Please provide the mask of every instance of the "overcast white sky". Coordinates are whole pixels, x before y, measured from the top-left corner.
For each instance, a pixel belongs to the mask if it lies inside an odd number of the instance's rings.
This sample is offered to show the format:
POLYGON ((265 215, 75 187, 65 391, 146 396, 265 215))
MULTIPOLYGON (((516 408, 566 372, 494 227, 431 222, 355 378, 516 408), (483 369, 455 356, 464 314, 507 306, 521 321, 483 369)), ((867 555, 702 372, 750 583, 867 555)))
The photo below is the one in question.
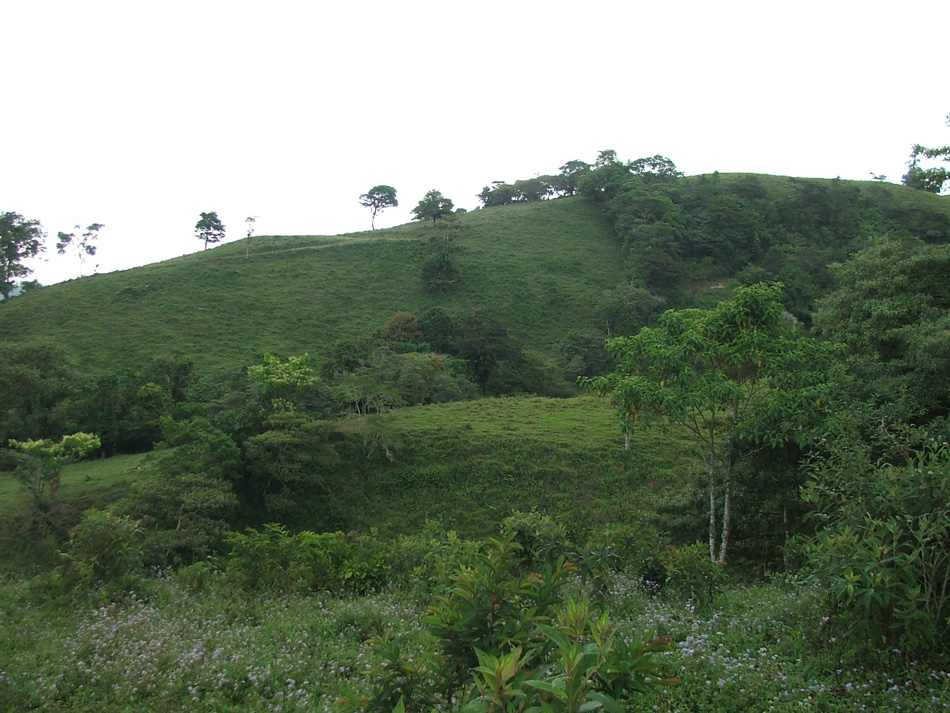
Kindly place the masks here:
POLYGON ((362 2, 166 0, 162 2, 5 0, 1 5, 0 209, 40 220, 50 235, 46 260, 32 263, 43 285, 79 275, 78 259, 55 255, 55 235, 78 224, 104 223, 96 258, 100 273, 155 262, 202 248, 193 231, 200 212, 217 211, 233 241, 244 236, 244 217, 258 215, 257 234, 331 234, 370 229, 370 212, 358 204, 359 195, 379 183, 396 187, 401 205, 377 217, 377 228, 403 223, 426 190, 437 188, 461 207, 475 208, 477 191, 493 180, 513 180, 556 171, 568 159, 594 160, 600 149, 615 149, 622 160, 662 153, 688 174, 738 171, 800 176, 869 179, 871 171, 899 183, 912 143, 950 145, 946 26, 950 25, 948 0, 699 1, 533 2, 515 0, 362 2))

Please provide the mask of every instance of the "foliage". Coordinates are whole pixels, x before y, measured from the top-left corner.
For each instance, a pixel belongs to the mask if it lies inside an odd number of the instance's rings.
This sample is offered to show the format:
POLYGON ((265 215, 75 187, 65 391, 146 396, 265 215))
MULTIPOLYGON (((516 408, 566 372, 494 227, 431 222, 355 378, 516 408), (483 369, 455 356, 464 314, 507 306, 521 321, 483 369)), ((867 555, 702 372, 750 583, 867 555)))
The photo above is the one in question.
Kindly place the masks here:
POLYGON ((834 267, 836 289, 820 301, 815 320, 819 333, 827 338, 845 343, 849 346, 848 367, 854 376, 846 395, 850 401, 863 403, 869 428, 876 428, 881 421, 923 424, 950 413, 950 282, 946 278, 950 271, 950 245, 925 245, 909 246, 893 240, 879 239, 845 263, 834 267))
POLYGON ((51 342, 23 342, 5 341, 0 343, 0 409, 0 444, 5 444, 9 438, 20 439, 60 437, 67 427, 70 400, 81 384, 81 379, 65 351, 51 342))
POLYGON ((398 207, 398 202, 396 195, 396 189, 390 186, 384 185, 378 185, 371 188, 367 193, 360 195, 360 205, 371 209, 371 227, 375 231, 375 218, 379 212, 388 207, 398 207))
POLYGON ((236 515, 238 503, 234 484, 242 475, 244 464, 240 449, 228 435, 213 427, 207 419, 197 418, 178 422, 166 417, 163 424, 166 439, 159 451, 157 467, 148 471, 133 483, 130 494, 121 504, 122 511, 143 523, 147 530, 145 546, 149 564, 189 563, 203 558, 217 550, 236 515))
POLYGON ((27 219, 15 212, 1 212, 0 217, 0 295, 5 301, 17 285, 16 279, 32 274, 32 269, 25 265, 23 261, 37 256, 44 249, 43 244, 45 233, 39 221, 27 219))
POLYGON ((521 548, 510 536, 503 540, 488 540, 488 553, 477 555, 471 565, 463 565, 452 579, 452 585, 446 594, 438 596, 423 621, 439 640, 440 649, 445 658, 444 670, 449 689, 454 689, 464 682, 470 669, 478 665, 477 651, 489 652, 504 651, 518 646, 527 647, 538 634, 535 627, 550 616, 570 569, 562 559, 546 566, 542 573, 524 570, 520 554, 521 548))
POLYGON ((207 249, 209 243, 213 244, 220 242, 224 239, 226 232, 226 228, 219 218, 216 212, 202 212, 200 218, 195 227, 195 236, 204 243, 204 248, 207 249))
POLYGON ((29 493, 30 503, 29 516, 41 530, 54 530, 58 524, 58 495, 61 484, 62 469, 68 463, 86 458, 101 447, 99 438, 93 434, 78 432, 62 437, 58 442, 48 439, 18 441, 12 438, 8 442, 9 447, 16 452, 14 478, 29 493))
MULTIPOLYGON (((914 144, 908 163, 908 172, 902 178, 902 184, 915 189, 938 194, 942 192, 945 185, 950 179, 950 170, 940 167, 921 168, 920 163, 920 158, 935 159, 941 159, 945 162, 950 162, 950 146, 934 147, 925 147, 919 144, 914 144)), ((947 125, 950 126, 950 113, 947 117, 947 125)))
POLYGON ((416 344, 422 340, 423 335, 415 315, 407 311, 400 311, 393 314, 387 321, 380 333, 380 338, 385 341, 408 344, 416 344))
POLYGON ((386 564, 386 551, 377 537, 348 535, 339 532, 325 533, 302 532, 292 535, 283 525, 267 524, 260 530, 249 528, 242 533, 230 532, 227 541, 231 547, 227 564, 228 576, 245 588, 273 589, 286 592, 331 589, 364 592, 377 587, 385 581, 388 568, 386 564))
POLYGON ((246 440, 247 477, 241 488, 250 502, 263 505, 269 517, 289 522, 303 513, 323 507, 327 492, 326 475, 338 464, 338 456, 333 443, 336 437, 334 424, 315 420, 293 411, 272 414, 265 423, 264 431, 246 440))
POLYGON ((619 361, 613 374, 581 380, 587 389, 601 395, 610 395, 618 405, 622 430, 630 430, 643 411, 654 412, 688 430, 705 465, 709 503, 709 556, 715 561, 725 563, 732 534, 733 476, 744 439, 758 446, 775 446, 787 441, 804 442, 827 397, 828 373, 835 347, 813 341, 785 325, 780 301, 781 285, 759 285, 736 289, 734 301, 720 303, 715 310, 670 310, 663 314, 657 327, 645 328, 636 336, 609 340, 607 349, 619 361))
POLYGON ((453 212, 454 206, 453 202, 449 199, 442 195, 440 191, 432 189, 428 192, 412 211, 415 220, 419 220, 423 221, 430 220, 435 222, 448 216, 453 212))
MULTIPOLYGON (((4 625, 0 648, 4 675, 0 685, 0 709, 39 710, 50 713, 98 713, 129 710, 267 711, 279 705, 285 710, 342 710, 333 701, 348 695, 370 698, 385 675, 401 676, 403 670, 419 669, 415 693, 406 696, 405 710, 433 684, 435 642, 419 622, 427 604, 415 589, 392 586, 366 595, 238 590, 205 561, 195 567, 206 578, 201 586, 192 586, 191 573, 176 572, 136 583, 134 591, 111 597, 80 590, 58 597, 45 578, 0 580, 0 604, 4 625), (386 656, 378 642, 387 637, 398 651, 386 656)), ((726 586, 713 611, 647 595, 619 576, 609 589, 610 628, 619 628, 613 644, 637 638, 635 633, 656 630, 669 635, 673 650, 662 654, 664 668, 681 678, 678 684, 650 686, 651 694, 622 701, 626 711, 714 711, 721 713, 816 711, 845 713, 873 710, 932 711, 950 704, 950 679, 945 658, 915 663, 889 650, 871 658, 865 666, 842 660, 844 641, 815 648, 814 633, 820 624, 821 591, 793 579, 752 586, 726 586)), ((465 703, 458 697, 455 704, 440 698, 422 710, 457 710, 465 703)), ((534 658, 528 670, 537 670, 542 660, 534 658)), ((594 642, 587 625, 584 643, 594 642)), ((602 614, 592 610, 592 625, 602 614)))
POLYGON ((88 586, 98 583, 125 585, 143 570, 143 531, 140 524, 125 516, 118 516, 104 510, 92 509, 85 512, 81 521, 70 531, 69 540, 63 553, 69 576, 88 586))
POLYGON ((711 560, 708 554, 708 547, 700 542, 680 547, 669 546, 665 561, 667 588, 680 597, 689 600, 695 605, 710 605, 723 583, 723 574, 721 565, 711 560))
POLYGON ((551 368, 531 359, 522 349, 520 343, 511 337, 505 325, 491 314, 479 309, 455 319, 455 333, 451 343, 452 353, 462 359, 466 360, 470 376, 486 393, 495 395, 523 392, 551 395, 563 395, 565 391, 553 382, 551 368))
POLYGON ((668 643, 658 640, 645 643, 641 638, 621 636, 606 612, 596 618, 586 600, 564 599, 561 590, 571 569, 561 561, 547 564, 540 572, 524 571, 518 545, 511 538, 488 541, 488 552, 476 556, 470 565, 463 565, 453 579, 453 585, 432 604, 424 621, 438 639, 441 655, 427 655, 412 661, 402 654, 399 642, 387 633, 374 643, 382 662, 374 674, 371 695, 359 697, 350 693, 344 700, 355 710, 388 711, 401 707, 408 711, 430 710, 443 701, 453 701, 463 711, 594 710, 602 706, 609 710, 621 710, 619 701, 646 690, 647 679, 659 669, 658 652, 670 649, 668 643))
POLYGON ((829 462, 819 468, 802 492, 820 528, 807 549, 813 576, 830 588, 838 617, 851 638, 874 649, 888 650, 896 646, 910 653, 941 646, 950 634, 950 445, 934 439, 902 465, 892 465, 867 462, 859 450, 839 449, 829 462))
POLYGON ((516 510, 502 521, 500 529, 502 536, 510 539, 519 546, 527 565, 534 568, 557 562, 558 558, 568 556, 570 549, 565 525, 551 517, 534 511, 525 513, 516 510))
POLYGON ((98 237, 98 233, 105 225, 98 223, 94 223, 83 229, 78 225, 74 226, 76 231, 82 231, 78 239, 75 233, 71 233, 59 232, 56 248, 59 254, 64 254, 70 245, 74 245, 80 262, 80 275, 86 256, 90 257, 95 255, 97 251, 97 247, 94 242, 98 237))
POLYGON ((271 412, 290 411, 299 411, 304 412, 314 410, 325 397, 324 388, 311 368, 309 352, 299 356, 289 356, 285 362, 272 354, 264 354, 264 364, 248 366, 247 373, 249 381, 262 384, 262 393, 268 403, 271 412))
POLYGON ((459 279, 459 273, 450 256, 444 253, 439 253, 426 260, 422 267, 421 275, 423 288, 428 294, 440 295, 450 291, 455 286, 459 279))

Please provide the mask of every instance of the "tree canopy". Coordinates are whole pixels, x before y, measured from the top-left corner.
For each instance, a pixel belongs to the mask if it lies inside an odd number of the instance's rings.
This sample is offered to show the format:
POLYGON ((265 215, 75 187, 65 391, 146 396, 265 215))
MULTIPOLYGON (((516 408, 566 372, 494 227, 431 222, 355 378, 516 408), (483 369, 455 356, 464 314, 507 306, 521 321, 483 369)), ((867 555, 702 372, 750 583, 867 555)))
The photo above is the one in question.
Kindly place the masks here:
POLYGON ((790 326, 781 308, 781 285, 758 284, 736 289, 735 298, 711 310, 689 309, 665 311, 656 327, 642 329, 637 335, 608 340, 607 349, 619 362, 614 373, 581 381, 590 391, 611 396, 618 405, 622 430, 631 430, 642 412, 650 412, 684 428, 692 436, 706 469, 709 510, 709 556, 720 563, 726 561, 732 533, 733 475, 745 441, 757 447, 775 447, 789 441, 805 441, 810 425, 826 398, 833 345, 814 341, 790 326))
POLYGON ((80 274, 82 274, 82 266, 87 256, 90 257, 95 255, 97 251, 97 247, 94 243, 98 236, 98 233, 105 225, 98 223, 93 223, 83 230, 80 225, 75 225, 75 230, 81 234, 77 237, 76 232, 70 233, 58 232, 57 251, 60 254, 64 254, 70 245, 74 245, 80 262, 80 274))
POLYGON ((434 222, 451 214, 454 209, 454 205, 451 199, 446 198, 440 191, 434 189, 427 192, 424 197, 412 211, 415 220, 431 220, 434 222))
POLYGON ((24 264, 25 259, 36 257, 43 249, 43 241, 45 233, 39 221, 27 219, 15 212, 2 212, 0 216, 0 294, 5 300, 17 286, 17 279, 30 275, 33 270, 24 264))
MULTIPOLYGON (((920 190, 940 194, 950 179, 950 170, 940 166, 925 168, 920 165, 921 158, 932 159, 939 159, 945 162, 950 162, 950 146, 926 147, 920 144, 914 144, 908 163, 908 172, 901 178, 904 185, 920 190)), ((946 123, 950 127, 950 113, 946 118, 946 123)))
POLYGON ((226 230, 224 225, 219 218, 216 212, 202 212, 200 218, 195 227, 196 237, 204 242, 204 248, 207 249, 209 243, 219 243, 224 239, 226 230))
POLYGON ((360 195, 360 205, 371 209, 371 228, 375 230, 375 218, 379 212, 388 207, 398 207, 398 201, 396 195, 396 189, 391 186, 385 185, 378 185, 371 188, 367 193, 360 195))

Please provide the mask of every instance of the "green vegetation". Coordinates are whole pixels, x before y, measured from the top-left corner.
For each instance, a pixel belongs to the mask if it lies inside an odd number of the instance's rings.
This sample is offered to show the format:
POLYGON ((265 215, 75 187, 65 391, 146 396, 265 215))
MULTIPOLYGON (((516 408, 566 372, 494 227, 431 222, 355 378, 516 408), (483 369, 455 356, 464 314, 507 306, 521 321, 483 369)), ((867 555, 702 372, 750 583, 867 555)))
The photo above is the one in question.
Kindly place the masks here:
MULTIPOLYGON (((685 177, 662 155, 624 162, 607 149, 592 163, 568 161, 559 173, 485 187, 482 208, 465 214, 434 190, 419 204, 413 224, 346 236, 269 238, 236 242, 158 265, 30 291, 0 302, 0 549, 0 710, 340 710, 345 711, 931 710, 950 706, 950 663, 942 646, 950 632, 950 481, 947 286, 950 204, 938 196, 897 186, 742 175, 685 177)), ((361 198, 373 214, 396 201, 392 187, 377 186, 361 198)))

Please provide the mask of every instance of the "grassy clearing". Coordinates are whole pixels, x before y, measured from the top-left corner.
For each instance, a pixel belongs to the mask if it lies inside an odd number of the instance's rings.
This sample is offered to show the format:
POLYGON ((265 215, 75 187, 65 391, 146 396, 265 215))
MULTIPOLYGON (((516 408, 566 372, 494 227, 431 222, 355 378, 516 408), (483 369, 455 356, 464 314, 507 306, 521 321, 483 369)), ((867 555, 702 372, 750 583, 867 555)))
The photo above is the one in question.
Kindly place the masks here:
MULTIPOLYGON (((480 536, 490 535, 513 510, 534 510, 562 518, 580 533, 590 527, 611 522, 624 522, 650 515, 657 492, 673 492, 682 487, 695 467, 691 446, 680 434, 648 425, 633 438, 631 452, 625 453, 612 406, 604 400, 587 397, 560 399, 514 397, 401 409, 387 417, 396 447, 393 462, 379 456, 369 460, 358 446, 349 453, 345 481, 334 485, 334 503, 348 514, 348 521, 363 530, 383 522, 401 532, 411 532, 431 517, 467 535, 480 536)), ((355 422, 345 427, 356 430, 362 427, 355 422)))

